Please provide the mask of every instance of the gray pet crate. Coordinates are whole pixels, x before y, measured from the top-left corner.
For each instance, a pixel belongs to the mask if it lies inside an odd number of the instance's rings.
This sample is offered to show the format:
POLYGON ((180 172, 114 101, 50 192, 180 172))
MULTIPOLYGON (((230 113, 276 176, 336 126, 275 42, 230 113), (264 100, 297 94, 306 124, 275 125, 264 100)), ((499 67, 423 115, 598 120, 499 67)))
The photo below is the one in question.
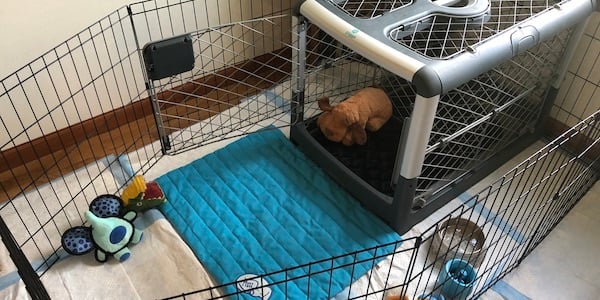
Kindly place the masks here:
POLYGON ((399 232, 403 233, 495 169, 537 139, 543 121, 555 97, 567 64, 582 30, 578 23, 594 11, 596 3, 589 1, 417 1, 364 1, 308 0, 299 2, 299 85, 296 110, 299 121, 291 128, 291 139, 346 189, 399 232), (319 111, 314 104, 319 97, 328 96, 334 102, 342 101, 357 89, 376 84, 384 88, 394 105, 394 116, 379 132, 369 134, 367 145, 349 147, 326 140, 316 125, 319 111))

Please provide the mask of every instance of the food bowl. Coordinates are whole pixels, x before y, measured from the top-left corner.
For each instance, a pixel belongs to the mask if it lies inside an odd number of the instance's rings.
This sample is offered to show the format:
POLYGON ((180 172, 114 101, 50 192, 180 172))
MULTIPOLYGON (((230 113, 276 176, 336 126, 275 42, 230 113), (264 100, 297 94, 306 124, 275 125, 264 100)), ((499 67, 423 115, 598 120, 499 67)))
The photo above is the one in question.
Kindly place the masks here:
POLYGON ((477 278, 477 275, 472 265, 466 261, 461 259, 451 259, 445 263, 443 270, 441 271, 438 279, 438 283, 441 287, 441 292, 447 297, 451 299, 463 300, 467 298, 472 291, 475 282, 477 278))
POLYGON ((467 261, 476 268, 480 266, 485 256, 485 235, 479 226, 473 222, 469 220, 461 218, 452 218, 442 223, 437 231, 433 236, 431 252, 435 253, 436 265, 440 266, 449 259, 456 258, 462 259, 467 261))

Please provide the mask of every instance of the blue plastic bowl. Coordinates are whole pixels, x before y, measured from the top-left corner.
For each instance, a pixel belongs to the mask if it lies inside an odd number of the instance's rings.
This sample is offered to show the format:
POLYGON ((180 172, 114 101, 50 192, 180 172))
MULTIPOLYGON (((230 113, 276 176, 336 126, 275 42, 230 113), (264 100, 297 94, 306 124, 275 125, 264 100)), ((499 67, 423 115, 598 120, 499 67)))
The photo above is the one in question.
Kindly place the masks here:
POLYGON ((447 298, 456 299, 466 299, 471 293, 477 277, 476 271, 472 265, 466 261, 459 259, 451 259, 445 263, 444 267, 439 276, 438 283, 441 287, 441 291, 447 298))

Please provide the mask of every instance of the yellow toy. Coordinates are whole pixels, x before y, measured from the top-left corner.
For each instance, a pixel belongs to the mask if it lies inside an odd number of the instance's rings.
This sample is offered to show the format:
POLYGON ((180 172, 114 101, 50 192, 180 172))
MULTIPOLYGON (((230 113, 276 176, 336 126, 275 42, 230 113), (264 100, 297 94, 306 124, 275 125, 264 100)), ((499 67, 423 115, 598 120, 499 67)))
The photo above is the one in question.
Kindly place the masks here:
POLYGON ((163 191, 157 183, 153 181, 146 183, 142 175, 137 175, 133 177, 132 181, 124 190, 121 196, 125 208, 137 211, 144 211, 157 206, 167 201, 163 191))

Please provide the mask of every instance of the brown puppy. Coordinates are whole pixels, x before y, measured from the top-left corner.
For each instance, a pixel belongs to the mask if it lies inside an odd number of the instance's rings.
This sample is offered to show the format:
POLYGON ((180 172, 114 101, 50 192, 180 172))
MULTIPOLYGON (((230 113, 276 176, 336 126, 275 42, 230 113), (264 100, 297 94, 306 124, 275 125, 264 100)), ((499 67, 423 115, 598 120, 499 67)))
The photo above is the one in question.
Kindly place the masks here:
POLYGON ((334 106, 330 105, 328 97, 318 98, 318 103, 319 107, 323 112, 317 120, 317 124, 326 138, 334 142, 342 142, 345 146, 350 146, 354 144, 364 145, 367 140, 367 135, 365 129, 371 132, 377 131, 388 121, 392 114, 392 105, 390 100, 384 91, 380 88, 368 87, 360 90, 344 101, 334 106))

